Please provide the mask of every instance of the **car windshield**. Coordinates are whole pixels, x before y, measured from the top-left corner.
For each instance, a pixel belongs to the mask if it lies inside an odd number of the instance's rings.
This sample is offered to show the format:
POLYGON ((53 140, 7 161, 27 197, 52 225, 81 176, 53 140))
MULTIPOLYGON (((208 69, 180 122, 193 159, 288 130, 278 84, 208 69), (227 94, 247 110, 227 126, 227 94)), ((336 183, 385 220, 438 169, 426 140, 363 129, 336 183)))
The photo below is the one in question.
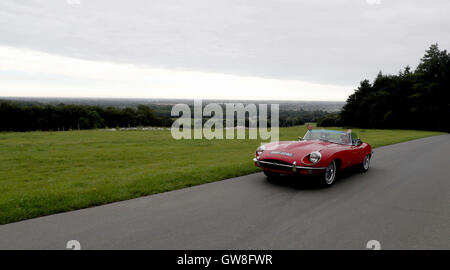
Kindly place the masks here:
POLYGON ((340 144, 351 145, 352 142, 351 138, 351 134, 346 132, 340 131, 329 130, 325 130, 321 129, 323 130, 308 130, 303 138, 305 140, 309 141, 314 140, 318 140, 335 143, 340 144))

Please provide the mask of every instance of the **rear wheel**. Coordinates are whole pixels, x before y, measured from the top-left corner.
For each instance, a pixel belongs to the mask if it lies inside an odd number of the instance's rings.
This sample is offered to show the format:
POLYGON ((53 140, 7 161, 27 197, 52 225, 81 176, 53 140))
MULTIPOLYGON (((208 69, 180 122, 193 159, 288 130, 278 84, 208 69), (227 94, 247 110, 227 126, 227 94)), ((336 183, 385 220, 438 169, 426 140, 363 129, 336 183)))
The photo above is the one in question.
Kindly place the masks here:
POLYGON ((331 186, 335 182, 337 170, 336 162, 333 160, 326 169, 324 173, 321 176, 321 182, 322 186, 326 187, 331 186))
POLYGON ((370 154, 368 155, 364 158, 363 163, 359 165, 361 172, 367 172, 369 168, 370 164, 370 154))
POLYGON ((280 174, 278 173, 265 170, 263 172, 267 177, 272 179, 275 178, 279 177, 280 174))

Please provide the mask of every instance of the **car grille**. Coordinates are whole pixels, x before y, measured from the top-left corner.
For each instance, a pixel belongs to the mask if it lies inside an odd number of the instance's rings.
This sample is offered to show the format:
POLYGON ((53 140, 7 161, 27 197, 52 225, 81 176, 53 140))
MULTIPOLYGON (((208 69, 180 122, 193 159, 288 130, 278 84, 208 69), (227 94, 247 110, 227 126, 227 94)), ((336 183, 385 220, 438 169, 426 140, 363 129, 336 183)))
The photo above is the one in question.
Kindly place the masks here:
POLYGON ((271 169, 276 170, 288 172, 292 171, 292 167, 293 165, 289 163, 283 161, 270 159, 265 159, 267 160, 261 160, 260 162, 260 166, 263 168, 271 169), (264 163, 266 162, 271 162, 269 163, 264 163))

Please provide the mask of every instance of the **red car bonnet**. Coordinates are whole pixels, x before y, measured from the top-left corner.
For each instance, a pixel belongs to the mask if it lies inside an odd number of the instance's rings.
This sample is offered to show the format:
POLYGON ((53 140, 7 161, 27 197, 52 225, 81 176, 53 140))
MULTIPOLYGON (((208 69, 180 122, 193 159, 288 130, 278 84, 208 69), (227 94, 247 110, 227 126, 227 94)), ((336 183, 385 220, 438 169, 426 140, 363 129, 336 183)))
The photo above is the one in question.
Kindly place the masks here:
POLYGON ((326 148, 337 147, 341 147, 340 145, 332 143, 317 141, 284 141, 271 143, 265 145, 265 151, 261 154, 260 158, 261 160, 268 159, 274 159, 283 160, 291 163, 295 160, 300 160, 300 159, 314 151, 320 151, 326 148))

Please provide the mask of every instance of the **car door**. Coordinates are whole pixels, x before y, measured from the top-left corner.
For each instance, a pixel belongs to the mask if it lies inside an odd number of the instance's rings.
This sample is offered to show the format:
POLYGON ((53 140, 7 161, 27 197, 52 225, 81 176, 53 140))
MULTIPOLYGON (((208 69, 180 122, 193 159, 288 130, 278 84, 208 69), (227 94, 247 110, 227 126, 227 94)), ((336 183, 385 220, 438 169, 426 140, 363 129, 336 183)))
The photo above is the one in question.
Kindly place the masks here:
POLYGON ((348 132, 344 135, 348 137, 341 137, 342 144, 340 146, 339 153, 339 157, 342 161, 341 168, 346 168, 352 166, 354 163, 354 159, 355 152, 354 154, 355 149, 351 143, 351 136, 348 132))
POLYGON ((361 159, 362 153, 361 155, 363 148, 363 144, 358 144, 360 145, 355 144, 355 142, 358 138, 356 134, 355 133, 351 133, 352 141, 351 151, 352 161, 351 161, 353 166, 354 165, 362 163, 362 157, 361 159))
POLYGON ((346 168, 352 166, 354 162, 354 149, 352 145, 343 145, 340 153, 340 157, 342 161, 342 168, 346 168))

